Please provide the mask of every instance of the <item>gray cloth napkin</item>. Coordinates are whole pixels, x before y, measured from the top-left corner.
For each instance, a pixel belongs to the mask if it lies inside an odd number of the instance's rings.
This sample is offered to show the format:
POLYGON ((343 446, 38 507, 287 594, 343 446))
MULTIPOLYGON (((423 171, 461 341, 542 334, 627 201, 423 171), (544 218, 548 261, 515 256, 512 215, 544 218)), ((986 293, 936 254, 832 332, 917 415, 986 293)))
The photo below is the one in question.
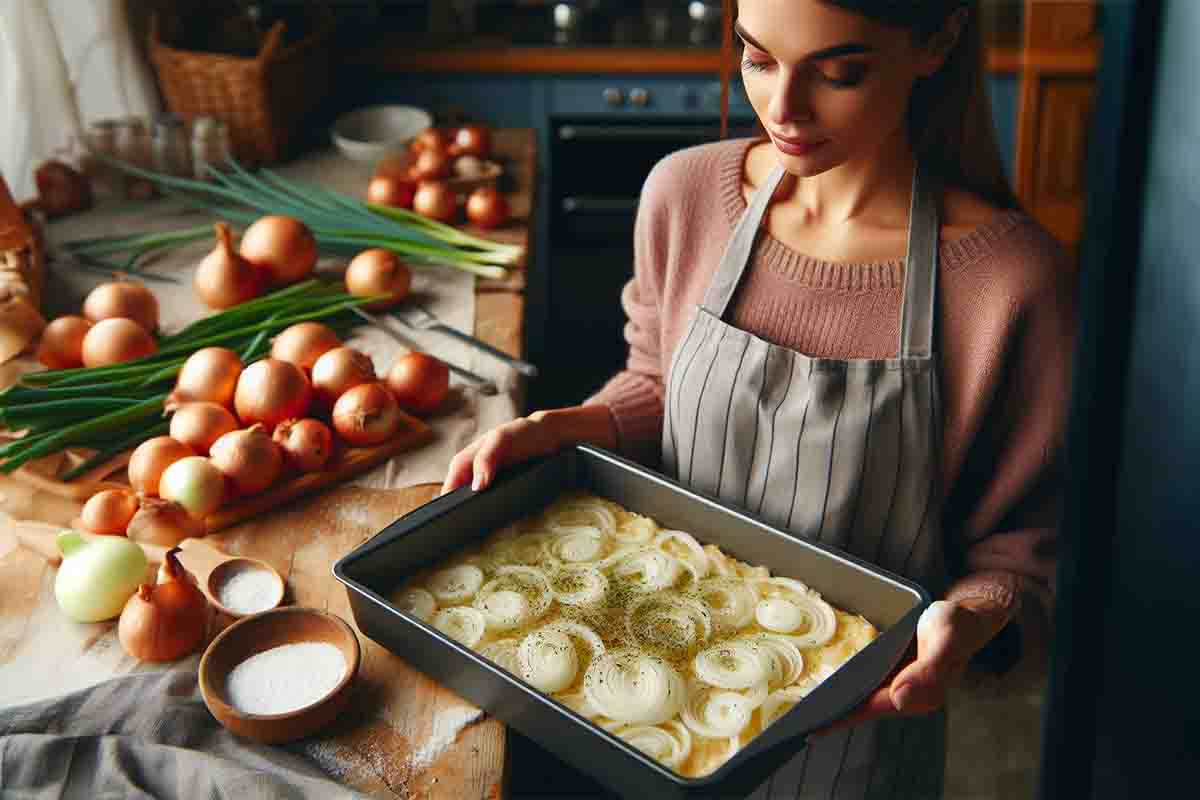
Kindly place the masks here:
POLYGON ((82 800, 164 798, 213 798, 309 800, 364 797, 336 784, 307 761, 287 749, 257 744, 234 736, 211 716, 201 699, 195 670, 178 668, 164 672, 146 673, 113 679, 87 689, 40 702, 0 709, 0 798, 82 800))

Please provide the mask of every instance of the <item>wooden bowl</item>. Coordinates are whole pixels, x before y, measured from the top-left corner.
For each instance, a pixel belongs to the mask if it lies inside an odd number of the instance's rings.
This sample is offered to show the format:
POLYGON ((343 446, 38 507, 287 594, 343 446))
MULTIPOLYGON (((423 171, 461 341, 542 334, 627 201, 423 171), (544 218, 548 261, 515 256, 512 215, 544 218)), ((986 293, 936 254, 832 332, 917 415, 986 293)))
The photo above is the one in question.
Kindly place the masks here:
POLYGON ((199 682, 203 698, 210 711, 219 722, 237 735, 265 743, 281 743, 309 736, 329 724, 345 708, 350 695, 349 688, 358 670, 361 656, 357 637, 351 627, 339 617, 313 608, 283 607, 242 618, 221 632, 206 649, 199 666, 199 682), (278 646, 303 642, 324 642, 337 646, 347 663, 347 674, 326 696, 305 707, 281 714, 259 715, 242 712, 231 705, 226 692, 226 680, 235 666, 251 656, 278 646))

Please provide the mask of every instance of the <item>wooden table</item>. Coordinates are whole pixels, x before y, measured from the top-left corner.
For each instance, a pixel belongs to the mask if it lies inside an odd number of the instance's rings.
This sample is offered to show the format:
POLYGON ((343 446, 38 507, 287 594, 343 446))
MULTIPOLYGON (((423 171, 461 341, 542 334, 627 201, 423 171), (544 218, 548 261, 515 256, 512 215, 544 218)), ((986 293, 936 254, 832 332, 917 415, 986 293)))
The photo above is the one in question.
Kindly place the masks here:
MULTIPOLYGON (((360 634, 363 657, 350 706, 330 729, 304 743, 305 752, 341 784, 381 797, 499 798, 504 792, 505 734, 503 725, 408 666, 406 662, 360 634)), ((60 613, 53 598, 54 569, 30 551, 18 547, 6 553, 0 542, 0 705, 56 694, 126 673, 157 668, 126 657, 116 640, 114 623, 86 625, 71 623, 60 613)), ((398 517, 422 505, 437 493, 434 484, 390 490, 375 490, 342 486, 232 527, 208 538, 221 550, 265 559, 287 579, 290 603, 327 609, 353 623, 346 593, 331 575, 332 563, 398 517)), ((522 351, 523 283, 520 274, 506 282, 480 282, 477 286, 475 335, 512 355, 522 351)), ((496 133, 496 151, 510 160, 514 213, 525 221, 500 233, 508 241, 527 244, 535 163, 534 135, 530 130, 503 130, 496 133)), ((9 480, 0 487, 0 507, 14 516, 64 524, 77 513, 79 505, 40 493, 9 480)), ((218 618, 212 636, 232 621, 218 618)))

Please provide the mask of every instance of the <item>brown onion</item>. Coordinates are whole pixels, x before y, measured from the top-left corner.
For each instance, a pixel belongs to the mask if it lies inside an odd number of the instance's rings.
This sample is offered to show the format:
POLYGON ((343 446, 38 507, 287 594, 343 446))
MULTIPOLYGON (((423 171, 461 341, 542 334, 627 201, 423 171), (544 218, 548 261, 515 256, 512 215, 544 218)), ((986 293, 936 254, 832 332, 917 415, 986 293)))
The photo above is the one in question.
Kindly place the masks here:
POLYGON ((127 527, 127 534, 130 539, 146 544, 174 547, 187 538, 198 538, 204 536, 206 531, 203 521, 191 516, 183 506, 176 502, 164 500, 159 498, 142 496, 141 507, 133 517, 127 527))
POLYGON ((37 352, 37 360, 50 369, 63 369, 76 368, 83 365, 82 354, 82 342, 93 324, 82 316, 68 315, 57 318, 49 323, 43 331, 37 352))
POLYGON ((463 155, 455 159, 453 163, 453 172, 456 177, 465 178, 474 178, 482 176, 484 174, 486 167, 485 163, 478 157, 470 155, 463 155))
POLYGON ((219 347, 207 347, 193 353, 184 363, 179 373, 172 399, 177 402, 196 401, 210 401, 228 408, 232 407, 237 381, 242 371, 242 363, 238 354, 231 350, 219 347))
POLYGON ((376 381, 377 377, 373 362, 366 354, 349 347, 339 347, 326 353, 319 358, 312 368, 312 381, 314 393, 321 407, 326 410, 331 409, 340 396, 356 386, 376 381))
POLYGON ((227 477, 240 495, 248 495, 256 493, 270 486, 280 476, 283 464, 283 455, 281 450, 262 425, 256 424, 244 430, 237 430, 224 435, 214 443, 211 449, 211 461, 227 477))
POLYGON ((34 171, 34 179, 38 194, 36 207, 52 218, 90 208, 93 202, 93 197, 91 185, 87 178, 72 167, 57 160, 42 162, 34 171))
POLYGON ((444 401, 448 393, 449 381, 449 371, 446 363, 425 353, 413 352, 400 358, 388 373, 386 382, 401 408, 412 413, 425 414, 436 410, 444 401))
POLYGON ((335 403, 332 414, 333 426, 337 433, 350 444, 356 446, 369 446, 379 444, 390 438, 398 429, 402 419, 402 413, 390 391, 381 383, 376 382, 357 386, 344 393, 335 403))
POLYGON ((205 637, 208 614, 207 599, 197 586, 195 581, 177 561, 178 547, 167 552, 160 574, 161 582, 156 585, 142 584, 125 605, 118 624, 118 638, 126 653, 139 660, 155 662, 173 661, 198 650, 205 637))
POLYGON ((131 485, 140 494, 156 498, 162 474, 172 463, 195 454, 191 448, 167 436, 160 436, 148 440, 137 447, 132 454, 127 468, 131 485))
POLYGON ((125 535, 127 527, 139 508, 138 500, 133 492, 123 489, 111 489, 96 493, 84 504, 80 517, 85 529, 95 534, 110 535, 125 535))
POLYGON ((193 517, 201 519, 219 508, 226 494, 225 477, 209 459, 201 456, 191 456, 172 463, 163 473, 159 486, 159 494, 162 498, 180 503, 193 517))
POLYGON ((311 384, 302 369, 291 363, 267 357, 244 368, 237 382, 234 399, 235 410, 242 423, 246 425, 261 423, 270 431, 280 422, 289 418, 306 416, 312 395, 311 384))
POLYGON ((193 277, 193 289, 208 308, 225 309, 245 302, 257 296, 262 288, 262 275, 254 265, 234 249, 229 226, 221 221, 215 225, 217 245, 198 265, 193 277))
POLYGON ((156 331, 159 323, 159 309, 157 300, 151 291, 142 285, 126 281, 117 281, 99 285, 88 294, 83 305, 83 315, 93 322, 115 318, 131 319, 148 332, 156 331))
POLYGON ((312 272, 317 260, 317 245, 313 234, 303 222, 287 216, 269 215, 258 219, 243 234, 240 245, 240 253, 252 264, 266 273, 273 284, 278 285, 298 281, 305 278, 312 272))
POLYGON ((400 208, 411 209, 416 187, 414 182, 404 176, 384 175, 375 175, 368 184, 366 199, 368 203, 400 208))
POLYGON ((427 181, 419 184, 413 199, 413 210, 423 216, 443 222, 452 222, 458 214, 457 203, 457 198, 454 191, 444 183, 439 181, 427 181))
POLYGON ((412 152, 417 153, 428 150, 445 151, 448 145, 445 134, 440 130, 436 128, 427 128, 416 135, 411 143, 409 148, 412 152))
POLYGON ((481 125, 473 124, 462 126, 456 131, 452 145, 455 155, 472 155, 484 159, 491 151, 491 135, 489 129, 481 125))
POLYGON ((450 160, 444 151, 429 149, 419 153, 410 170, 412 176, 418 180, 430 180, 443 178, 448 176, 450 172, 450 160))
POLYGON ((210 401, 196 401, 184 403, 175 407, 170 421, 169 432, 170 437, 189 446, 197 453, 207 453, 216 441, 227 433, 238 429, 238 421, 226 407, 210 401))
POLYGON ((288 420, 281 423, 276 427, 273 438, 283 451, 286 459, 294 468, 301 472, 313 472, 321 469, 327 462, 332 453, 333 437, 329 427, 315 419, 308 418, 299 420, 288 420))
POLYGON ((493 186, 481 186, 473 191, 469 196, 466 205, 466 213, 469 220, 474 224, 485 229, 491 229, 499 226, 508 220, 510 213, 509 205, 505 197, 493 186))
POLYGON ((310 370, 318 358, 326 352, 341 345, 340 339, 332 329, 318 322, 308 321, 292 325, 280 332, 273 340, 271 352, 272 358, 291 363, 303 369, 310 370))
POLYGON ((358 296, 385 296, 384 300, 372 303, 366 307, 373 309, 382 309, 394 305, 406 297, 411 287, 412 275, 411 270, 391 251, 381 248, 372 248, 358 253, 350 262, 346 270, 345 279, 347 290, 352 294, 358 296))
POLYGON ((108 366, 135 360, 151 355, 157 351, 157 345, 153 337, 135 321, 124 318, 108 318, 100 321, 93 325, 84 337, 81 350, 83 363, 86 367, 108 366))

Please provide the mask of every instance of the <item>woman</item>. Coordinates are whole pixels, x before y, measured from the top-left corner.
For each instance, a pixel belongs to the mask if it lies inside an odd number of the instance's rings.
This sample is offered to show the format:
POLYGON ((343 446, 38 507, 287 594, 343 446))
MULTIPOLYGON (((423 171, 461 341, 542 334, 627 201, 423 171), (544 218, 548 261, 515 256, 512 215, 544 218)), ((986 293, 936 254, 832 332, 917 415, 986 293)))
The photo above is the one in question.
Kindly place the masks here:
POLYGON ((1016 208, 991 135, 973 4, 956 0, 740 0, 735 21, 746 93, 767 134, 766 140, 727 141, 675 153, 658 164, 646 181, 637 219, 635 276, 625 291, 629 366, 582 406, 538 412, 492 431, 459 453, 450 465, 444 491, 469 483, 481 491, 499 468, 581 440, 660 462, 664 471, 800 535, 842 548, 921 582, 940 598, 921 619, 915 657, 844 722, 813 738, 759 793, 774 797, 940 796, 944 759, 944 701, 948 687, 999 632, 1019 633, 1028 651, 1045 636, 1055 563, 1055 505, 1074 320, 1073 271, 1049 236, 1016 208))

